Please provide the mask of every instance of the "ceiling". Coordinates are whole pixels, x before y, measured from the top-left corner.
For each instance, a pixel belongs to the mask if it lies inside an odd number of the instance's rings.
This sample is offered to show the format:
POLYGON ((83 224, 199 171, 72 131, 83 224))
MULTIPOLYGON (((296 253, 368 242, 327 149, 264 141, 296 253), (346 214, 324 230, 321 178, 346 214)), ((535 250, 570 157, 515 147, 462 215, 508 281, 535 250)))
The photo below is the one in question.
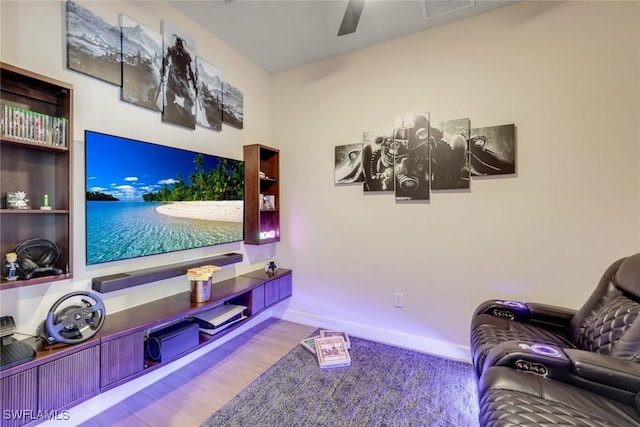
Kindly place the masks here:
POLYGON ((348 0, 168 0, 176 9, 269 73, 276 73, 431 28, 511 4, 518 0, 367 0, 365 4, 355 33, 338 37, 337 33, 347 6, 348 0))

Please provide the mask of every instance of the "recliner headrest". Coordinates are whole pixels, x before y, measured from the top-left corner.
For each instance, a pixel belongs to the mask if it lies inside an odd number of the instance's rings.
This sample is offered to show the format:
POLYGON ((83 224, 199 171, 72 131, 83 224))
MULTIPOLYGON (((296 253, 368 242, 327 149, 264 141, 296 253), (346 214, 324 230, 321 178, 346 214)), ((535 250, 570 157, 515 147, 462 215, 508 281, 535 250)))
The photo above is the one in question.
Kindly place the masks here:
POLYGON ((616 287, 626 294, 640 301, 640 253, 628 257, 621 263, 615 275, 615 283, 616 287))

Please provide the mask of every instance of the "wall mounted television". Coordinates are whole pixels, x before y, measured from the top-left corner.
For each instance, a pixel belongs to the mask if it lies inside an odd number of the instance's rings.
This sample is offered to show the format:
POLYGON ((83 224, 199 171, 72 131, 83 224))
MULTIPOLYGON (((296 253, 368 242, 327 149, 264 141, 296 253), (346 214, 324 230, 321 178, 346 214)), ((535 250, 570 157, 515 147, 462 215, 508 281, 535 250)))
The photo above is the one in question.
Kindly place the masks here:
POLYGON ((240 241, 244 240, 244 161, 236 160, 85 130, 86 244, 86 264, 90 265, 240 241))

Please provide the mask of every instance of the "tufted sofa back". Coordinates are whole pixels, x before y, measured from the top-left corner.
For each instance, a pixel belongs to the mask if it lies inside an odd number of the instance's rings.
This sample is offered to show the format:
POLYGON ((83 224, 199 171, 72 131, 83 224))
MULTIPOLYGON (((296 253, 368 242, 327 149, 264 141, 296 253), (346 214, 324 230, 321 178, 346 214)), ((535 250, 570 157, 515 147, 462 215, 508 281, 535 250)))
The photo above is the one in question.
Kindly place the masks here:
POLYGON ((620 260, 613 263, 605 272, 593 293, 573 318, 570 325, 569 335, 576 347, 585 350, 633 361, 640 362, 640 253, 620 260))

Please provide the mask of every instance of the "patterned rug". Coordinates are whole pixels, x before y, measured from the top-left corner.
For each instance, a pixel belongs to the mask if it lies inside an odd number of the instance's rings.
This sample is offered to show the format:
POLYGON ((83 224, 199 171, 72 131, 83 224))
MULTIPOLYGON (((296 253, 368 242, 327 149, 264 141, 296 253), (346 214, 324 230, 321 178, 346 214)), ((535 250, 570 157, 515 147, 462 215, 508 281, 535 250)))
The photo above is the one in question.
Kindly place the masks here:
POLYGON ((351 336, 351 367, 320 369, 315 356, 300 345, 293 349, 223 407, 203 423, 201 427, 238 426, 296 426, 452 426, 461 427, 478 425, 478 409, 475 377, 470 364, 440 358, 351 336))

